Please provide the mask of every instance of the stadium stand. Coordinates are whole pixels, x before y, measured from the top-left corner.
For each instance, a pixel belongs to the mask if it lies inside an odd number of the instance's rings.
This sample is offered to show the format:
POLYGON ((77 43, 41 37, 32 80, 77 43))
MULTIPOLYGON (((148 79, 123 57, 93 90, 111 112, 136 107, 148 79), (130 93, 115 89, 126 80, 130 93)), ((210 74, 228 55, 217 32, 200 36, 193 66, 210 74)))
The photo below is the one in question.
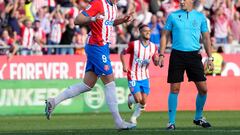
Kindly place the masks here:
MULTIPOLYGON (((64 48, 73 49, 70 54, 84 54, 84 45, 88 37, 86 32, 90 29, 86 26, 74 26, 74 35, 69 39, 73 42, 69 44, 60 43, 64 37, 63 35, 69 27, 69 18, 75 18, 83 9, 81 6, 81 2, 89 3, 89 0, 7 0, 0 0, 0 51, 0 55, 5 55, 9 54, 18 55, 41 55, 64 54, 69 54, 64 51, 60 51, 64 49, 64 48)), ((120 0, 118 4, 119 9, 118 14, 119 16, 135 11, 135 19, 132 23, 120 25, 115 28, 114 31, 112 44, 110 45, 111 53, 118 53, 126 46, 128 42, 136 39, 139 35, 137 28, 138 25, 143 24, 148 24, 152 29, 152 42, 158 44, 161 34, 161 30, 165 24, 166 18, 170 12, 177 10, 179 7, 178 0, 120 0)), ((202 12, 206 15, 208 21, 209 29, 211 33, 213 45, 217 47, 222 46, 225 53, 240 53, 240 33, 239 29, 240 23, 240 0, 196 0, 195 5, 195 9, 202 12)), ((167 52, 170 52, 171 46, 171 41, 169 41, 168 49, 167 52)))

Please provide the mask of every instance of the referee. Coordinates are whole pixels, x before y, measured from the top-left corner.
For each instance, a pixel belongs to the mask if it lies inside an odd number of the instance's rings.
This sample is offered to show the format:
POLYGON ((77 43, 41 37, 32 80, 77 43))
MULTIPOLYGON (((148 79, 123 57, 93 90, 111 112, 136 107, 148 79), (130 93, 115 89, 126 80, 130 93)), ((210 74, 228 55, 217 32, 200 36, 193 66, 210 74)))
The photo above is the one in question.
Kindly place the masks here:
POLYGON ((175 121, 178 99, 178 95, 180 88, 181 83, 184 79, 184 74, 185 69, 188 77, 188 81, 193 81, 195 84, 198 90, 196 101, 196 110, 195 117, 193 123, 202 127, 207 128, 211 127, 210 123, 203 118, 202 114, 204 106, 207 96, 207 91, 206 78, 204 74, 204 70, 203 65, 201 59, 203 58, 199 52, 201 47, 199 42, 201 34, 202 35, 204 47, 208 56, 208 60, 207 65, 210 71, 214 68, 213 62, 213 58, 211 54, 211 45, 210 36, 208 31, 207 22, 205 16, 201 13, 193 9, 193 7, 195 0, 179 0, 180 2, 181 9, 177 11, 173 12, 168 16, 166 24, 165 24, 161 39, 159 66, 163 68, 164 60, 164 53, 166 46, 167 42, 167 38, 172 34, 172 51, 170 56, 168 74, 168 83, 170 83, 170 91, 168 99, 168 108, 169 122, 166 130, 175 130, 175 121))

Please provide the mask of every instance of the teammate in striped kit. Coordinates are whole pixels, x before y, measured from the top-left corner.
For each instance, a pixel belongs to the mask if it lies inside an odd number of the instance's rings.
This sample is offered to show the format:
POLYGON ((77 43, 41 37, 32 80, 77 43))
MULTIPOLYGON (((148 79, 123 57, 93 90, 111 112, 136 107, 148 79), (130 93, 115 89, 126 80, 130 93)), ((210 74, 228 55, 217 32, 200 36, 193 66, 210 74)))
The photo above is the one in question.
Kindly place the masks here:
POLYGON ((140 115, 141 111, 145 109, 147 96, 149 95, 150 90, 149 75, 149 71, 148 69, 151 59, 153 60, 155 66, 158 66, 159 57, 158 56, 157 50, 157 46, 151 42, 149 41, 151 32, 151 30, 147 25, 143 25, 139 27, 140 35, 140 39, 129 43, 128 48, 127 48, 122 51, 120 56, 123 67, 123 71, 127 73, 128 83, 131 94, 129 94, 128 101, 128 105, 131 110, 133 104, 137 104, 134 112, 130 120, 130 122, 134 123, 135 124, 137 123, 137 119, 140 115), (124 57, 126 54, 130 54, 129 66, 127 69, 124 57))
POLYGON ((45 108, 47 119, 50 119, 51 114, 53 110, 56 106, 58 104, 64 100, 74 97, 80 94, 91 90, 94 86, 99 77, 100 77, 105 86, 105 95, 107 104, 109 107, 115 122, 116 128, 119 129, 130 129, 135 127, 135 124, 129 123, 124 121, 121 117, 119 113, 117 100, 116 93, 116 88, 113 75, 111 63, 109 55, 109 47, 111 35, 112 30, 114 25, 117 25, 123 23, 128 22, 132 20, 132 15, 127 15, 122 18, 117 18, 117 8, 116 4, 118 0, 94 0, 90 2, 89 7, 78 15, 74 22, 77 24, 84 24, 88 23, 91 29, 91 33, 85 49, 87 56, 87 63, 85 71, 86 72, 82 83, 76 84, 71 86, 63 92, 58 95, 57 97, 48 99, 46 102, 46 106, 45 108))

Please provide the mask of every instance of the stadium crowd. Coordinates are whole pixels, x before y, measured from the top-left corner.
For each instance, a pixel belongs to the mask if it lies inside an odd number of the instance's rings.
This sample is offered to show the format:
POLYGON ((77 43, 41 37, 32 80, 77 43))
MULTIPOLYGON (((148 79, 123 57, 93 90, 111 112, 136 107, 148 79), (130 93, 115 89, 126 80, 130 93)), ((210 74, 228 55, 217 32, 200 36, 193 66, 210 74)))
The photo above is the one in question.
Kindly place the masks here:
MULTIPOLYGON (((83 26, 74 25, 74 18, 87 6, 82 6, 92 0, 0 0, 0 55, 37 55, 66 54, 84 54, 84 46, 87 40, 89 29, 87 25, 83 26)), ((130 41, 136 40, 139 36, 138 26, 141 24, 148 24, 152 31, 151 36, 152 42, 159 46, 162 29, 169 13, 179 9, 179 0, 119 0, 118 5, 118 16, 120 16, 134 12, 135 18, 133 22, 115 27, 113 36, 110 48, 112 53, 117 53, 118 51, 119 44, 126 44, 130 41)), ((240 0, 195 0, 195 9, 202 12, 206 15, 208 22, 208 26, 213 44, 230 45, 239 45, 240 41, 240 0)), ((172 43, 169 40, 169 45, 172 43)))

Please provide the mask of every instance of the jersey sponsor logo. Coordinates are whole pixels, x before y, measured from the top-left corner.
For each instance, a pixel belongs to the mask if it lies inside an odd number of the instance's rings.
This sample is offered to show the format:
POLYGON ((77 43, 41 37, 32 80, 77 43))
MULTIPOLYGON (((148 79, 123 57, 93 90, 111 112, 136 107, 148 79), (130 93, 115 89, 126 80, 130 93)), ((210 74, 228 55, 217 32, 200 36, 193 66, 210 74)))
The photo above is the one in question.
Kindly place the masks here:
POLYGON ((108 26, 109 24, 109 26, 113 26, 114 22, 115 21, 106 20, 104 24, 108 26))
POLYGON ((139 58, 137 58, 136 57, 135 62, 142 65, 146 65, 150 63, 151 62, 147 59, 143 60, 139 58))

